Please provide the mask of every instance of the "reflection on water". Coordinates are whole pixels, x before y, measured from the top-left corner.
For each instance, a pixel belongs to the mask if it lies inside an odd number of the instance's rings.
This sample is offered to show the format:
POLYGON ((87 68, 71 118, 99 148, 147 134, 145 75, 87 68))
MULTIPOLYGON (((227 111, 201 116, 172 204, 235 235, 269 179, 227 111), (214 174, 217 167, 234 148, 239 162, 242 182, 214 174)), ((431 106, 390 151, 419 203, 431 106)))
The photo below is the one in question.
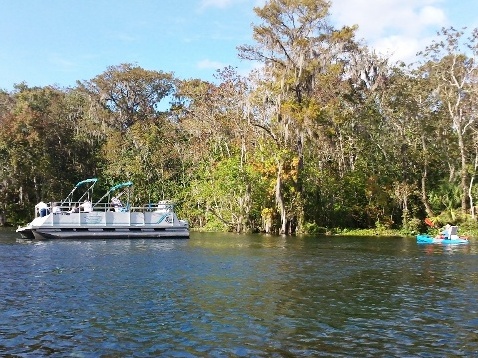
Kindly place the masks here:
POLYGON ((13 231, 0 231, 0 350, 1 354, 23 356, 168 356, 190 357, 199 356, 334 356, 475 356, 478 350, 477 259, 476 245, 460 246, 417 245, 413 238, 299 237, 290 238, 260 235, 204 234, 193 233, 190 240, 91 240, 30 242, 18 241, 13 231))

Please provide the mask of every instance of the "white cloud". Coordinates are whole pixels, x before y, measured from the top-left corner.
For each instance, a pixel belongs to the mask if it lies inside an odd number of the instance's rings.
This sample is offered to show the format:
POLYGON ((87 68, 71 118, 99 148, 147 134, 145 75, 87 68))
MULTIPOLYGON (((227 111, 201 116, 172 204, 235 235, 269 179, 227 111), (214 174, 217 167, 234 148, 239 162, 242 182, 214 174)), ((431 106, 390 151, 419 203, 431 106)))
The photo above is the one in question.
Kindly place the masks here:
POLYGON ((226 67, 226 65, 220 62, 214 61, 208 60, 210 59, 205 59, 197 63, 197 68, 202 69, 211 69, 215 70, 220 69, 226 67))
POLYGON ((414 62, 416 53, 430 43, 430 37, 443 26, 447 26, 447 17, 443 8, 443 0, 332 0, 331 17, 336 26, 351 25, 357 24, 359 28, 357 34, 358 39, 364 39, 371 48, 382 54, 390 55, 392 60, 402 60, 406 62, 414 62))
POLYGON ((420 22, 425 25, 438 25, 440 26, 447 22, 446 16, 443 10, 440 9, 432 6, 425 6, 420 10, 419 14, 420 22))
POLYGON ((404 36, 390 36, 381 39, 377 39, 373 44, 373 48, 377 53, 387 57, 391 59, 391 62, 402 61, 409 63, 415 61, 415 56, 417 52, 423 49, 422 42, 420 40, 404 36))

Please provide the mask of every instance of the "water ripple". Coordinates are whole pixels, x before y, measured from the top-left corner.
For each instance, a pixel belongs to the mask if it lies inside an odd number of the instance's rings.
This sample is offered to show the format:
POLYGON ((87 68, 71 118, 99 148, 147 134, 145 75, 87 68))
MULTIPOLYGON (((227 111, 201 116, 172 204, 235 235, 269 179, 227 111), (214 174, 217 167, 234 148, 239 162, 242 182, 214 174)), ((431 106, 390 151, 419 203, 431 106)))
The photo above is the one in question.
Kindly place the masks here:
POLYGON ((115 356, 150 357, 157 356, 180 357, 310 357, 388 356, 395 357, 476 356, 478 351, 477 269, 475 248, 452 251, 434 247, 429 251, 409 240, 388 238, 289 238, 208 234, 196 234, 189 240, 62 241, 35 243, 12 243, 9 238, 0 242, 0 354, 21 357, 47 356, 54 357, 82 357, 115 356))

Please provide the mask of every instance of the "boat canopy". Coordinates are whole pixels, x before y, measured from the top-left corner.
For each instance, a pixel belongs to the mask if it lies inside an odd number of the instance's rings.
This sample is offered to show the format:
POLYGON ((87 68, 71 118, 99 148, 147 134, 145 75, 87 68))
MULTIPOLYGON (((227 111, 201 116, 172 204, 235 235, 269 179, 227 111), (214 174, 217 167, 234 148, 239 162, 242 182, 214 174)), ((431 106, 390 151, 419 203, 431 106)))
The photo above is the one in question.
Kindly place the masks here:
POLYGON ((78 182, 75 187, 76 188, 84 184, 89 183, 96 183, 98 179, 96 178, 92 178, 88 179, 78 182))
POLYGON ((111 193, 119 189, 132 186, 134 184, 130 181, 127 182, 118 184, 109 189, 108 193, 111 193))
POLYGON ((78 200, 79 201, 84 200, 82 199, 86 196, 88 200, 92 196, 93 190, 93 188, 96 183, 98 179, 96 178, 91 178, 80 181, 76 184, 72 190, 65 199, 61 201, 60 206, 61 206, 65 203, 69 202, 70 204, 73 200, 73 195, 76 190, 80 187, 85 184, 90 184, 85 191, 78 200))
MULTIPOLYGON (((132 186, 134 184, 130 181, 122 183, 121 183, 114 186, 109 189, 94 205, 94 207, 101 203, 104 198, 108 197, 108 203, 112 193, 116 191, 124 188, 128 188, 132 186)), ((117 196, 117 197, 121 196, 124 192, 124 191, 118 195, 117 196)))

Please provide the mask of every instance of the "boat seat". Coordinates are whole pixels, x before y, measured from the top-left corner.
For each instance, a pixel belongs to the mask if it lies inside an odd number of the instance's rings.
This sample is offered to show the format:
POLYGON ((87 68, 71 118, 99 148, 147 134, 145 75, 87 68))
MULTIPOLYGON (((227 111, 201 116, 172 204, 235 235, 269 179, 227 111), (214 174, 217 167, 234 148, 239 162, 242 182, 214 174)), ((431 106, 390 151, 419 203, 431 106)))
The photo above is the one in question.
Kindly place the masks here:
POLYGON ((454 235, 457 235, 458 231, 458 226, 451 226, 449 230, 449 234, 448 237, 451 238, 453 234, 454 235))

